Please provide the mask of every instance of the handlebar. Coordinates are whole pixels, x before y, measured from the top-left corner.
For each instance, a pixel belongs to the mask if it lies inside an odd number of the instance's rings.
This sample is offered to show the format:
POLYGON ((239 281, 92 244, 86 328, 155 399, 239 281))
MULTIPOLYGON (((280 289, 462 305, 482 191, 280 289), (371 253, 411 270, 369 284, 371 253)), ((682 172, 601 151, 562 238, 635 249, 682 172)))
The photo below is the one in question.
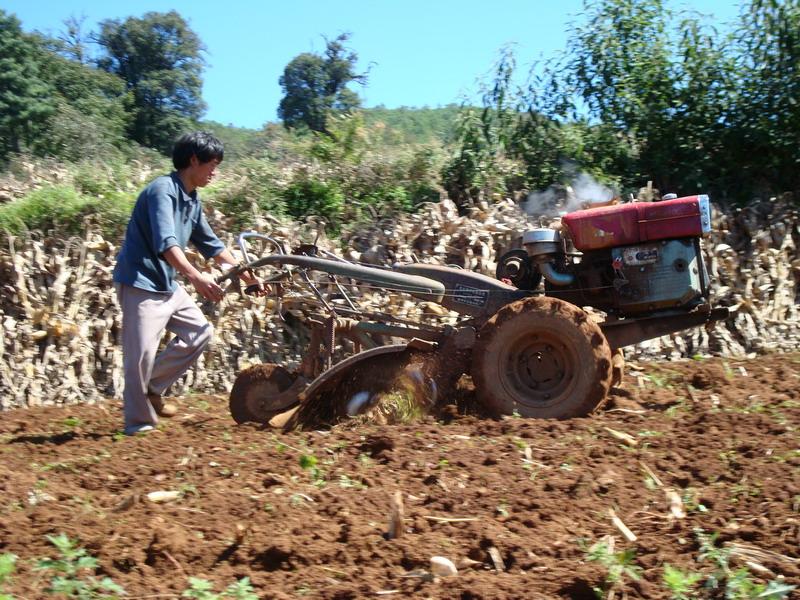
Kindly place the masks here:
POLYGON ((255 238, 262 239, 271 243, 277 250, 278 254, 285 254, 283 246, 275 239, 263 234, 258 233, 254 231, 249 231, 247 232, 242 232, 238 237, 237 242, 242 253, 245 263, 251 262, 247 250, 246 239, 251 238, 255 238))

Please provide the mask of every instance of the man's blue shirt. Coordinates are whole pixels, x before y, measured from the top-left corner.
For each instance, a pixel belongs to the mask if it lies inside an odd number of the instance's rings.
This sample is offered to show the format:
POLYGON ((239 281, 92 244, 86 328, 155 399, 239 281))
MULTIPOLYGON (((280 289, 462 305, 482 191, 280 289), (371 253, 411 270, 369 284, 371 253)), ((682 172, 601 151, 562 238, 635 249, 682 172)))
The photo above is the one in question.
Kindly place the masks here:
POLYGON ((155 292, 172 292, 176 290, 175 270, 163 257, 163 252, 174 245, 184 250, 190 241, 207 260, 223 251, 225 247, 209 226, 196 191, 187 194, 177 173, 158 177, 143 190, 137 199, 116 264, 113 278, 116 282, 155 292))

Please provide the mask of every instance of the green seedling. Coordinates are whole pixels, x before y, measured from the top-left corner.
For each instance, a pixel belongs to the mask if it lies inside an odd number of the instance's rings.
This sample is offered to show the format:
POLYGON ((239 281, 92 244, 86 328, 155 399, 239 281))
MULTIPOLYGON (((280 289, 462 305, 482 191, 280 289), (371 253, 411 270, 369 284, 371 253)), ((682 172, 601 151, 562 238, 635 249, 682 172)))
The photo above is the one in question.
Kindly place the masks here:
POLYGON ((367 487, 360 481, 352 479, 346 474, 342 474, 339 478, 339 483, 340 487, 345 488, 364 489, 367 487))
POLYGON ((108 577, 99 580, 91 574, 97 567, 97 560, 80 547, 66 535, 62 533, 57 536, 46 536, 49 542, 59 551, 60 557, 55 559, 47 558, 38 560, 35 569, 49 572, 53 574, 47 592, 54 594, 59 594, 67 597, 91 600, 96 599, 114 599, 125 594, 124 589, 108 577))
POLYGON ((180 497, 185 497, 190 495, 197 496, 198 492, 196 485, 187 483, 186 483, 179 486, 178 490, 182 496, 180 497))
POLYGON ((292 494, 289 498, 289 502, 292 507, 296 507, 301 505, 308 501, 304 495, 300 494, 292 494))
POLYGON ((714 566, 714 571, 706 578, 705 587, 712 590, 723 590, 726 600, 747 600, 755 598, 769 600, 783 600, 796 587, 784 583, 780 578, 764 584, 754 581, 751 574, 747 568, 741 568, 734 570, 730 567, 729 560, 732 552, 730 548, 717 546, 718 533, 707 534, 697 527, 695 534, 700 545, 700 552, 698 556, 698 561, 710 561, 714 566))
POLYGON ((308 472, 313 485, 317 487, 324 487, 327 483, 325 479, 325 473, 318 465, 318 460, 314 455, 306 454, 300 455, 299 463, 302 468, 308 472))
POLYGON ((66 418, 62 421, 63 426, 68 429, 73 429, 79 426, 83 423, 79 418, 70 416, 66 418))
POLYGON ((636 434, 640 437, 659 437, 664 435, 664 432, 660 431, 650 430, 643 430, 639 432, 636 434))
POLYGON ((0 600, 13 600, 12 596, 2 592, 2 587, 5 583, 10 582, 11 576, 15 571, 16 567, 17 556, 10 553, 5 553, 0 556, 0 600))
POLYGON ((608 542, 602 540, 585 549, 585 560, 598 563, 604 567, 606 572, 602 586, 593 588, 598 597, 605 597, 610 591, 627 578, 633 580, 639 580, 641 576, 641 568, 635 565, 635 549, 630 548, 615 552, 608 542))
POLYGON ((644 483, 645 487, 649 490, 655 490, 659 488, 658 482, 654 479, 652 475, 646 474, 644 479, 644 483))
POLYGON ((251 584, 248 577, 243 578, 231 584, 221 593, 215 593, 213 584, 204 579, 195 577, 188 577, 189 586, 180 596, 184 598, 191 598, 197 600, 220 600, 224 599, 243 600, 259 600, 251 584))
POLYGON ((698 493, 696 489, 688 486, 683 492, 681 497, 684 507, 687 512, 693 512, 695 511, 703 513, 708 512, 708 508, 698 501, 698 493))
POLYGON ((669 564, 665 564, 662 580, 671 593, 672 600, 689 600, 692 596, 691 592, 693 591, 697 584, 704 576, 700 573, 694 573, 686 571, 673 567, 669 564))

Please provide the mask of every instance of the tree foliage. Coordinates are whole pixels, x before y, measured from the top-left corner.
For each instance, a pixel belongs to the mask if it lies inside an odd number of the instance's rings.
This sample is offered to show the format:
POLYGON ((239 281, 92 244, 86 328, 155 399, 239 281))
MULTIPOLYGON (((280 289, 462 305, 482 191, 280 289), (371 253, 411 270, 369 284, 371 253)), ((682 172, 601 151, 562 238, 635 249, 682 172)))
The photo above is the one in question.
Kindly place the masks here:
POLYGON ((347 87, 351 82, 366 83, 367 75, 356 73, 357 54, 345 46, 350 34, 344 33, 331 40, 326 40, 326 47, 324 55, 309 53, 300 54, 289 62, 279 80, 284 95, 279 104, 278 115, 287 128, 306 127, 313 131, 329 134, 328 119, 332 112, 348 112, 360 106, 360 101, 356 93, 347 87))
POLYGON ((167 150, 178 135, 200 117, 206 108, 201 96, 204 45, 197 35, 176 11, 166 13, 148 12, 141 18, 130 17, 124 20, 106 20, 101 23, 97 40, 104 54, 98 61, 99 67, 120 77, 133 97, 132 117, 129 134, 133 140, 150 147, 167 150))
POLYGON ((36 153, 75 159, 104 156, 116 149, 122 148, 128 143, 127 132, 131 122, 131 109, 132 99, 120 78, 52 51, 53 47, 58 47, 58 41, 39 37, 38 61, 41 75, 51 87, 55 111, 49 120, 47 133, 35 141, 33 148, 36 153))
POLYGON ((22 32, 20 23, 17 18, 0 9, 0 160, 5 160, 10 152, 18 152, 34 143, 46 130, 47 120, 56 109, 51 98, 51 88, 41 77, 36 45, 32 38, 22 32))
POLYGON ((427 107, 417 108, 410 107, 388 108, 382 105, 376 107, 361 109, 367 126, 375 125, 380 131, 379 142, 386 145, 396 145, 437 142, 446 143, 453 142, 455 135, 455 126, 460 108, 458 104, 450 104, 442 107, 432 108, 427 107))
POLYGON ((527 89, 515 90, 512 85, 513 60, 505 56, 483 96, 483 112, 465 108, 456 151, 443 174, 449 194, 462 203, 492 189, 538 190, 553 183, 566 183, 577 170, 585 171, 623 191, 636 189, 649 179, 661 190, 685 193, 711 192, 717 199, 743 199, 785 191, 800 192, 800 154, 797 150, 800 118, 800 0, 748 0, 733 31, 723 35, 694 13, 668 11, 665 0, 586 0, 583 23, 575 28, 565 53, 534 69, 527 89), (504 168, 503 157, 520 163, 520 170, 504 168))
POLYGON ((738 152, 732 156, 741 177, 736 183, 747 185, 755 180, 760 191, 769 188, 794 191, 800 195, 800 56, 800 0, 751 0, 742 12, 742 23, 736 34, 735 42, 738 52, 737 68, 741 74, 739 103, 740 108, 731 119, 734 125, 734 133, 729 141, 738 152))

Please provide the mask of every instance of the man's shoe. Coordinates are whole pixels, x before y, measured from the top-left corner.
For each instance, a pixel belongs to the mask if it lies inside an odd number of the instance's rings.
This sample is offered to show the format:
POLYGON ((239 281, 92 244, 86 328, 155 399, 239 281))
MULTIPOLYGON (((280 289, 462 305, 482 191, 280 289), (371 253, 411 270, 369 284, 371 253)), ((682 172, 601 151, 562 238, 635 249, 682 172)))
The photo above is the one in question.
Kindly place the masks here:
POLYGON ((157 394, 152 393, 147 396, 157 415, 168 418, 177 414, 177 407, 174 403, 165 402, 161 396, 157 394))
POLYGON ((155 431, 155 426, 148 424, 138 424, 136 425, 131 425, 124 428, 124 434, 128 436, 133 436, 139 434, 143 434, 155 431))

